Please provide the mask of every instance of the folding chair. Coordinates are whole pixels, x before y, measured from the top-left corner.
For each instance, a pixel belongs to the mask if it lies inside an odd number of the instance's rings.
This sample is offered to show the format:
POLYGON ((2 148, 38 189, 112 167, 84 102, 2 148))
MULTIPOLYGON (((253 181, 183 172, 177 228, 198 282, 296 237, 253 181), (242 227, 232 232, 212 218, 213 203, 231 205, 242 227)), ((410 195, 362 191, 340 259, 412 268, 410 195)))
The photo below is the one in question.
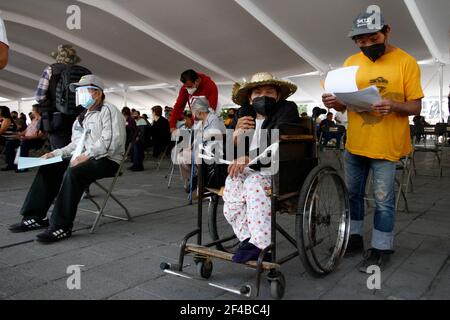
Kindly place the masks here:
POLYGON ((128 210, 112 193, 113 190, 118 178, 122 173, 122 168, 125 162, 132 147, 132 143, 130 143, 121 161, 118 169, 115 175, 111 178, 114 178, 108 188, 99 183, 99 181, 95 181, 94 184, 106 193, 106 197, 103 201, 102 206, 98 203, 91 197, 87 197, 88 201, 89 200, 96 206, 97 210, 81 209, 79 210, 95 213, 96 217, 94 222, 91 228, 90 233, 94 232, 97 225, 98 225, 99 221, 102 216, 118 220, 127 221, 132 221, 131 215, 128 210), (127 218, 110 215, 107 215, 103 213, 109 198, 112 198, 125 212, 127 218))
MULTIPOLYGON (((167 184, 168 190, 171 186, 171 184, 174 174, 175 176, 175 168, 176 164, 172 161, 172 156, 171 159, 171 164, 165 177, 166 180, 168 177, 168 186, 167 184)), ((171 154, 174 153, 175 157, 177 156, 179 151, 178 149, 178 145, 179 141, 177 140, 171 152, 171 154)))
POLYGON ((395 181, 398 187, 395 206, 395 209, 397 212, 400 199, 400 195, 403 199, 405 204, 405 212, 409 212, 409 209, 407 199, 407 195, 411 187, 411 192, 413 192, 413 187, 411 173, 412 154, 404 157, 400 159, 396 166, 396 170, 401 172, 400 178, 396 177, 395 181))
MULTIPOLYGON (((409 208, 407 199, 407 195, 411 187, 411 192, 413 192, 413 188, 411 174, 411 166, 412 158, 409 154, 408 156, 401 158, 396 164, 396 172, 401 171, 400 177, 395 176, 395 183, 397 187, 395 203, 395 211, 398 211, 399 204, 400 198, 403 198, 404 203, 405 207, 405 212, 409 212, 409 208)), ((370 170, 367 179, 365 189, 365 194, 364 199, 366 203, 367 208, 371 208, 371 202, 374 202, 375 200, 373 196, 373 175, 372 170, 370 170)))
POLYGON ((412 159, 413 166, 415 175, 417 175, 415 160, 415 156, 417 152, 429 152, 433 153, 438 161, 439 171, 439 178, 443 177, 442 176, 442 165, 441 156, 443 149, 443 143, 439 142, 439 136, 445 136, 447 129, 447 124, 443 123, 438 123, 435 125, 430 125, 420 126, 418 125, 414 126, 415 134, 418 135, 425 136, 423 143, 419 144, 414 144, 414 151, 412 159))

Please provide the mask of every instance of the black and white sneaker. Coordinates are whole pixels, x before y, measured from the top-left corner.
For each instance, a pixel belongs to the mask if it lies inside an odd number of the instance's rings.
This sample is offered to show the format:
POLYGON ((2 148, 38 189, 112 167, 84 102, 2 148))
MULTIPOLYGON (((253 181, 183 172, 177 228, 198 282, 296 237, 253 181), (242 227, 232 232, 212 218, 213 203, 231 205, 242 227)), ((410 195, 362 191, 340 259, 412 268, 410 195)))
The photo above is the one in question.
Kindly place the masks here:
POLYGON ((70 237, 72 233, 72 230, 68 228, 51 229, 49 228, 45 231, 37 235, 37 241, 43 243, 51 243, 66 239, 70 237))
POLYGON ((47 218, 43 219, 27 217, 28 218, 22 218, 24 219, 20 222, 12 225, 8 228, 11 232, 16 233, 18 233, 30 231, 39 229, 46 228, 49 226, 49 222, 47 218))

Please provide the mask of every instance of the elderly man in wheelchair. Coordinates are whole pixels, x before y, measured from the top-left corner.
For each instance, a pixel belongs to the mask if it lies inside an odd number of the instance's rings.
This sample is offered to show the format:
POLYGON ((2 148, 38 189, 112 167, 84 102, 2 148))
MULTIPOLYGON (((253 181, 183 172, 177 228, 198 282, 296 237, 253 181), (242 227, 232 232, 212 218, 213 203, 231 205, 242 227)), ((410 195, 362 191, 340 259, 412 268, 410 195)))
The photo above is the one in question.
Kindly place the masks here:
POLYGON ((241 243, 233 257, 233 262, 242 263, 257 259, 262 249, 266 248, 271 242, 271 200, 270 195, 271 183, 270 176, 264 174, 264 168, 257 164, 248 166, 252 156, 259 153, 262 142, 266 138, 261 135, 263 129, 269 130, 279 124, 284 123, 299 123, 299 116, 296 104, 285 99, 296 92, 297 87, 289 82, 275 79, 271 74, 263 72, 254 75, 250 81, 243 85, 235 84, 233 91, 233 101, 242 107, 237 111, 235 131, 233 135, 233 140, 238 149, 246 142, 242 138, 250 129, 250 147, 245 149, 245 153, 230 164, 228 170, 229 175, 226 181, 223 197, 224 203, 224 215, 241 243))

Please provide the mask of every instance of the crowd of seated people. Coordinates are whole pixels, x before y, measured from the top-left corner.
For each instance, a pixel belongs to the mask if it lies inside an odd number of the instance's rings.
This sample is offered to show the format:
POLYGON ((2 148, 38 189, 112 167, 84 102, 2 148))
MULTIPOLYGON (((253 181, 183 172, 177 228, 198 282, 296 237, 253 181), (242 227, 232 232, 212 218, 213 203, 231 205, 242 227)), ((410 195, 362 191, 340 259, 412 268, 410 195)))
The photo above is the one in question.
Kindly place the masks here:
POLYGON ((2 127, 0 131, 4 145, 4 151, 6 166, 0 170, 4 171, 9 171, 14 170, 18 173, 29 171, 26 169, 19 171, 15 162, 17 156, 24 157, 28 157, 30 150, 38 150, 44 147, 46 136, 40 129, 40 118, 39 105, 35 104, 32 108, 32 116, 30 125, 26 126, 26 119, 24 120, 25 115, 22 112, 20 117, 17 117, 17 111, 9 112, 9 107, 1 107, 0 115, 0 119, 2 119, 2 127))

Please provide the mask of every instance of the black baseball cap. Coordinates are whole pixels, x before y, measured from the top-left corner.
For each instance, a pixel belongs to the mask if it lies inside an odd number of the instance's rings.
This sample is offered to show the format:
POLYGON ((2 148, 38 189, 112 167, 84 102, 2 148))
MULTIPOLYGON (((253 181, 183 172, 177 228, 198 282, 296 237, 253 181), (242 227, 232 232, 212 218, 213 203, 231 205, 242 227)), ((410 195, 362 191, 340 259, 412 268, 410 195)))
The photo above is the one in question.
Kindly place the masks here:
POLYGON ((359 14, 353 22, 352 30, 349 32, 348 37, 352 38, 353 37, 360 35, 374 33, 381 31, 385 25, 384 16, 379 12, 379 24, 376 24, 376 16, 378 13, 374 12, 368 13, 369 12, 364 12, 359 14))

